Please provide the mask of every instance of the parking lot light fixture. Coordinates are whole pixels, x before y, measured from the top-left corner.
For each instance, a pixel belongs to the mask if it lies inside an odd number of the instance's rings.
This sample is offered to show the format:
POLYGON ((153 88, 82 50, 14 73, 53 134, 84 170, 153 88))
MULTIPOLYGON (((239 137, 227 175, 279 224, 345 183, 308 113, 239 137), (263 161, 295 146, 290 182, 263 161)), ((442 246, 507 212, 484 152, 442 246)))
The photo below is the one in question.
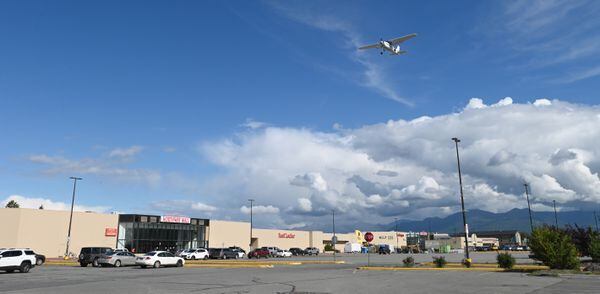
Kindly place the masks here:
POLYGON ((253 250, 252 249, 253 228, 253 202, 256 200, 252 199, 248 199, 248 200, 250 203, 250 236, 249 251, 253 250))
POLYGON ((65 254, 66 259, 69 255, 69 249, 71 237, 72 218, 73 216, 74 202, 76 190, 76 184, 78 180, 82 180, 82 178, 78 177, 71 177, 68 179, 72 179, 73 181, 72 201, 71 204, 70 215, 68 229, 68 234, 67 238, 65 254))
POLYGON ((465 258, 470 261, 469 252, 468 229, 464 201, 464 195, 463 191, 462 178, 459 153, 458 146, 459 141, 461 140, 455 137, 451 139, 455 142, 457 162, 459 181, 460 191, 461 203, 463 222, 464 226, 465 248, 465 258))
POLYGON ((532 214, 530 202, 529 197, 529 185, 526 183, 524 183, 525 190, 528 207, 529 215, 530 226, 531 232, 532 234, 533 232, 534 226, 533 228, 532 214))

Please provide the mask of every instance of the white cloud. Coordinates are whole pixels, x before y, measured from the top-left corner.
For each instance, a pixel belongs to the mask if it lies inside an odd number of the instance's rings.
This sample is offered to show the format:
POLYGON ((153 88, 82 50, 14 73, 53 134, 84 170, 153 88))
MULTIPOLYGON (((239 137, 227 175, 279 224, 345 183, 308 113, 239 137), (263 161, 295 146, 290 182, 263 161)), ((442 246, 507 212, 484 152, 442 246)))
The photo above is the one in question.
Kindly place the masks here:
POLYGON ((213 213, 218 211, 218 208, 201 202, 189 200, 166 200, 160 201, 152 202, 150 206, 157 211, 166 213, 170 214, 183 215, 198 215, 198 213, 210 215, 213 213))
POLYGON ((140 153, 144 148, 141 146, 130 146, 132 147, 124 148, 116 148, 112 150, 107 155, 111 158, 117 158, 128 159, 140 153))
MULTIPOLYGON (((324 226, 320 218, 330 214, 333 208, 340 213, 340 223, 382 223, 381 218, 397 216, 408 218, 421 218, 437 214, 447 214, 458 211, 460 205, 454 145, 450 138, 457 136, 461 139, 460 148, 466 205, 469 210, 477 208, 497 212, 526 207, 522 182, 530 182, 532 200, 535 205, 547 205, 555 199, 562 207, 583 208, 600 202, 600 180, 598 176, 600 147, 600 108, 596 106, 577 105, 555 100, 524 104, 515 103, 508 97, 486 108, 482 99, 474 104, 485 107, 468 108, 462 112, 436 116, 417 122, 398 120, 351 129, 336 129, 330 132, 319 132, 306 129, 273 127, 245 132, 232 139, 203 144, 200 149, 203 155, 226 172, 211 178, 206 187, 207 193, 228 199, 232 203, 245 203, 249 194, 265 205, 262 212, 274 214, 273 219, 279 223, 304 223, 309 227, 324 226), (285 216, 278 213, 284 208, 285 216)), ((249 207, 243 206, 240 212, 247 213, 249 207)))
MULTIPOLYGON (((19 204, 20 208, 26 208, 37 209, 41 206, 48 210, 70 210, 70 204, 54 201, 50 199, 45 198, 41 198, 27 197, 19 195, 11 195, 6 198, 0 202, 1 207, 5 207, 8 202, 12 200, 16 201, 19 204)), ((76 204, 74 206, 74 211, 86 211, 103 212, 107 212, 111 208, 104 206, 87 206, 76 204)))
POLYGON ((265 127, 269 125, 267 123, 254 120, 255 119, 248 118, 245 123, 240 126, 242 126, 251 129, 257 129, 265 127))
MULTIPOLYGON (((271 205, 264 206, 262 205, 252 206, 252 213, 255 214, 278 214, 280 210, 278 208, 271 205)), ((250 214, 251 209, 247 206, 242 206, 240 209, 241 212, 245 214, 250 214)))

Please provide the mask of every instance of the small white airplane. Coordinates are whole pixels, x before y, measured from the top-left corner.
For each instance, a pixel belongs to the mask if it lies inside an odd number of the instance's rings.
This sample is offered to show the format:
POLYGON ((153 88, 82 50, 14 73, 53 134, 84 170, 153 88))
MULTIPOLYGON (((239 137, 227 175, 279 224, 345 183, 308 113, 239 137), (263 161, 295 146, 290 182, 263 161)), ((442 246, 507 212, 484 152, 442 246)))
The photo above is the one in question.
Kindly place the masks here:
POLYGON ((357 49, 371 49, 376 48, 381 49, 381 54, 383 54, 384 50, 389 51, 391 55, 398 55, 403 54, 408 52, 400 49, 400 45, 399 44, 412 38, 418 35, 414 33, 405 36, 389 40, 381 40, 378 43, 361 47, 357 49))

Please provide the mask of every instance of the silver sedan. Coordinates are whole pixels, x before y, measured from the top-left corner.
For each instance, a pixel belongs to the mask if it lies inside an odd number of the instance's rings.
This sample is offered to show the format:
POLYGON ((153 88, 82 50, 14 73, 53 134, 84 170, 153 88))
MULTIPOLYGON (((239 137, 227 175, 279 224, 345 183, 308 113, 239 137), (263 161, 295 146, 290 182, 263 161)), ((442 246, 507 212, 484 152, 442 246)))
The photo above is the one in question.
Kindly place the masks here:
POLYGON ((109 252, 103 255, 99 258, 98 263, 103 266, 108 265, 116 267, 125 266, 131 266, 136 264, 136 256, 129 252, 116 252, 112 251, 114 252, 109 252))

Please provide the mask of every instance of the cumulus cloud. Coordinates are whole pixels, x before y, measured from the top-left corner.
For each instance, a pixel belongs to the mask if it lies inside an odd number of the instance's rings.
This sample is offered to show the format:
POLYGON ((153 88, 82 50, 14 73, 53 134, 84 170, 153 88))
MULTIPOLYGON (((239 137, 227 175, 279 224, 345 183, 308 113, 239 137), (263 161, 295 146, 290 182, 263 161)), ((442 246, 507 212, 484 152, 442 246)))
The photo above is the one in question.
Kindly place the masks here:
MULTIPOLYGON (((6 198, 0 202, 1 207, 5 207, 8 202, 12 200, 16 201, 19 204, 20 208, 26 208, 37 209, 43 205, 44 209, 53 210, 70 210, 71 205, 63 202, 54 201, 50 199, 45 198, 29 197, 18 195, 11 195, 6 198)), ((75 204, 73 209, 76 211, 92 211, 97 212, 104 213, 109 211, 110 207, 104 206, 87 206, 75 204)))
MULTIPOLYGON (((264 206, 262 205, 252 206, 252 213, 261 214, 276 214, 280 211, 278 207, 275 207, 271 205, 264 206)), ((247 206, 242 206, 240 209, 241 212, 245 214, 250 214, 251 210, 251 208, 247 206)))
MULTIPOLYGON (((330 132, 322 132, 299 128, 269 127, 241 133, 234 138, 202 144, 200 150, 210 161, 225 171, 209 181, 207 188, 211 194, 225 197, 235 203, 244 203, 246 196, 238 194, 256 195, 264 205, 263 211, 276 215, 286 223, 305 223, 307 227, 324 227, 321 218, 335 210, 339 212, 340 223, 352 224, 381 222, 385 217, 418 218, 445 215, 458 211, 460 203, 454 145, 450 138, 459 137, 466 204, 468 209, 483 209, 496 212, 525 207, 523 182, 530 183, 533 203, 542 207, 556 200, 561 207, 584 208, 600 202, 599 154, 600 124, 600 107, 573 104, 555 100, 538 100, 534 103, 518 104, 508 97, 487 106, 482 99, 472 99, 462 112, 412 120, 396 120, 350 129, 336 129, 330 132)), ((240 212, 247 213, 248 207, 243 206, 240 212)))
POLYGON ((206 204, 202 202, 187 200, 165 200, 163 201, 158 201, 150 203, 151 208, 157 211, 164 213, 179 215, 196 215, 201 214, 212 215, 212 213, 217 212, 218 208, 214 206, 206 204))

